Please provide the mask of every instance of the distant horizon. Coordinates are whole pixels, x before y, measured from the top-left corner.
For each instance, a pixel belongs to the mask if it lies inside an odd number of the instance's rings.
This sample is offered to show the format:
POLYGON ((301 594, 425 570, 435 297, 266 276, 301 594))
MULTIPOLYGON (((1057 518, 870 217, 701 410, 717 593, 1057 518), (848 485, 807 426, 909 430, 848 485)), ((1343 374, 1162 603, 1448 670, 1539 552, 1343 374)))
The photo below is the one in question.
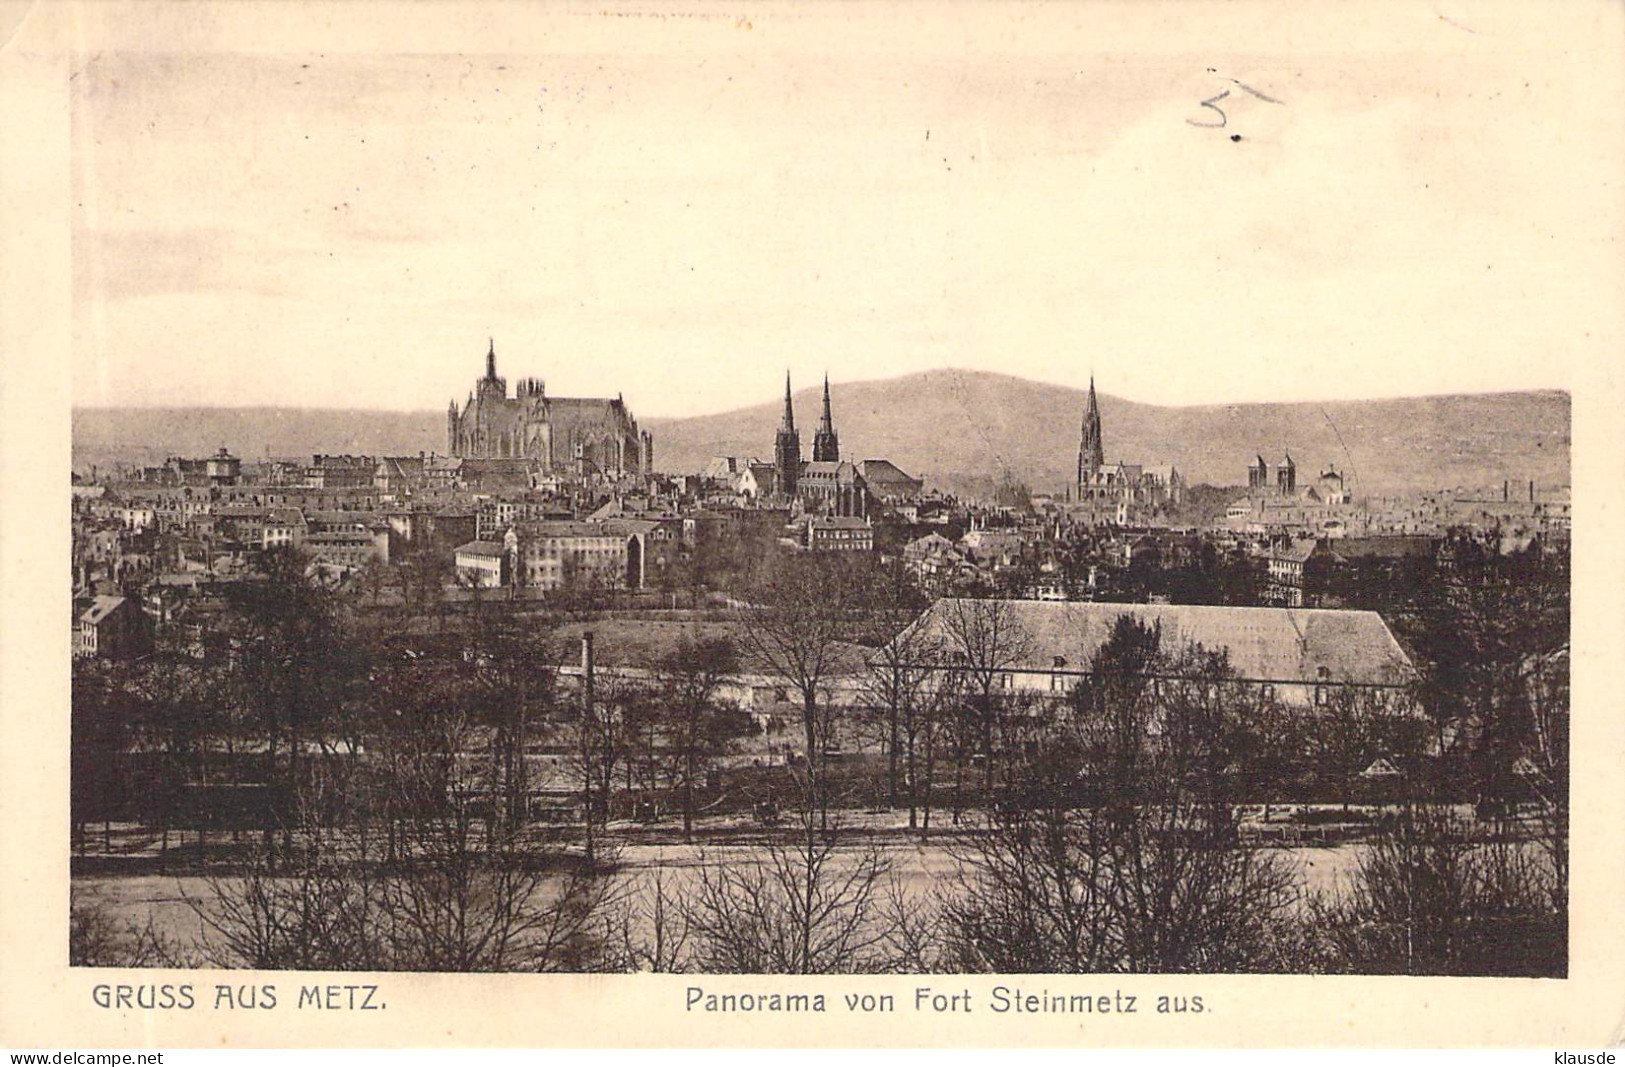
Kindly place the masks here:
MULTIPOLYGON (((1093 382, 1099 396, 1144 407, 1181 410, 1311 404, 1349 405, 1373 402, 1535 394, 1554 394, 1572 398, 1571 390, 1556 386, 1383 393, 1355 396, 1303 396, 1275 399, 1241 399, 1180 403, 1168 403, 1138 399, 1102 386, 1098 374, 1093 382)), ((415 407, 272 403, 219 404, 215 403, 75 403, 71 411, 177 411, 196 410, 219 411, 289 410, 306 411, 353 411, 380 414, 418 414, 444 412, 443 405, 431 404, 415 407)), ((1089 385, 1080 386, 1004 372, 957 366, 945 366, 889 376, 842 380, 830 377, 832 398, 844 387, 891 383, 948 374, 999 378, 1085 394, 1089 385)), ((612 391, 556 393, 559 398, 621 395, 638 421, 674 422, 725 415, 782 403, 782 393, 775 393, 760 401, 680 414, 645 411, 624 389, 612 391)), ((824 380, 821 372, 807 385, 796 384, 792 369, 793 393, 820 393, 824 380)), ((545 376, 521 373, 520 378, 545 376)))

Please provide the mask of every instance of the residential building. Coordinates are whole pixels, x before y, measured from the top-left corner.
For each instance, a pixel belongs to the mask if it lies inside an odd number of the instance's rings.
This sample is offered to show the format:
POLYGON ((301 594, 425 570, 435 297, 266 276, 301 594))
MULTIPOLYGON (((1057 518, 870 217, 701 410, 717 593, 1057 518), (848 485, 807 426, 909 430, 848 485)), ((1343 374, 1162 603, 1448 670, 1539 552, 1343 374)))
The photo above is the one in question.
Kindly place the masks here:
POLYGON ((150 635, 147 617, 135 600, 121 596, 95 596, 78 616, 74 647, 75 656, 111 659, 124 659, 144 654, 150 647, 150 635))

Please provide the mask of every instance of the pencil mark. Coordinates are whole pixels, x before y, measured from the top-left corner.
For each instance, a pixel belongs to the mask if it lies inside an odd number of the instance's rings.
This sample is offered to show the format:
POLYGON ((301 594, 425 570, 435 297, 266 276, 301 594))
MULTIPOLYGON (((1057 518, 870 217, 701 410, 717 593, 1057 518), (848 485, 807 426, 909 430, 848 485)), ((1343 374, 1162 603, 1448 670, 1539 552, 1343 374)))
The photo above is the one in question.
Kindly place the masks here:
POLYGON ((1201 102, 1200 107, 1208 108, 1218 114, 1219 122, 1203 121, 1187 118, 1186 122, 1190 125, 1205 128, 1221 128, 1227 125, 1228 120, 1224 111, 1217 106, 1217 102, 1229 97, 1229 90, 1224 90, 1219 94, 1201 102))

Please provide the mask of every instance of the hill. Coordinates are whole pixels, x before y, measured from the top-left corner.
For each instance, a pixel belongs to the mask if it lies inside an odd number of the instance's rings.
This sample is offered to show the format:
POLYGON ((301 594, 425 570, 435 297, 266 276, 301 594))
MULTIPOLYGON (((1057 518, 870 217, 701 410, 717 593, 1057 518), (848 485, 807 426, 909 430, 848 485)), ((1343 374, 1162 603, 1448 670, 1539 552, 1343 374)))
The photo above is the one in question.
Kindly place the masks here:
MULTIPOLYGON (((1258 452, 1272 463, 1289 449, 1306 480, 1328 462, 1353 471, 1358 490, 1381 493, 1430 488, 1499 486, 1504 479, 1548 485, 1569 483, 1570 397, 1551 391, 1334 402, 1159 407, 1100 394, 1107 460, 1175 465, 1190 483, 1245 484, 1247 466, 1258 452)), ((844 455, 856 459, 884 457, 944 488, 988 486, 1006 477, 1023 481, 1036 491, 1060 491, 1074 475, 1084 391, 985 372, 942 370, 892 379, 834 385, 832 405, 844 455)), ((331 453, 406 454, 443 447, 443 412, 246 409, 80 409, 73 414, 75 467, 115 461, 154 463, 171 454, 203 455, 224 444, 246 459, 331 453)), ((655 437, 656 466, 663 471, 696 471, 715 455, 770 457, 783 403, 774 402, 695 418, 642 420, 655 437)), ((816 387, 796 393, 795 404, 804 453, 810 450, 821 395, 816 387)))
MULTIPOLYGON (((1460 486, 1499 486, 1504 478, 1549 485, 1569 482, 1570 397, 1555 391, 1334 402, 1160 407, 1099 395, 1107 460, 1175 465, 1191 484, 1246 484, 1246 467, 1259 452, 1272 464, 1290 449, 1303 480, 1328 463, 1353 470, 1359 490, 1381 492, 1460 486)), ((895 379, 836 385, 831 394, 843 454, 855 459, 885 457, 938 485, 1014 477, 1038 491, 1059 491, 1074 477, 1085 391, 984 372, 941 370, 895 379)), ((695 470, 713 455, 751 455, 770 459, 782 401, 705 417, 650 422, 660 468, 695 470)), ((809 447, 820 409, 820 391, 808 388, 794 396, 804 450, 809 447)))

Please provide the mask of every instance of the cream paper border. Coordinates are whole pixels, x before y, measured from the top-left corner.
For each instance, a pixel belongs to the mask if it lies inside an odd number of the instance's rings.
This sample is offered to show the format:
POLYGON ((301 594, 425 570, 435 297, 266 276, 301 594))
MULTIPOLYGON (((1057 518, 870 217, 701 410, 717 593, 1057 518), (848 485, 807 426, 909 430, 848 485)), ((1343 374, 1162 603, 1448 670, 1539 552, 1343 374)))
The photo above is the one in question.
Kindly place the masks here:
MULTIPOLYGON (((1128 55, 1184 53, 1199 45, 1222 57, 1274 48, 1413 63, 1426 58, 1411 45, 1417 24, 1447 17, 1435 4, 1112 3, 992 6, 944 2, 906 5, 608 4, 513 5, 280 3, 133 5, 0 2, 0 500, 0 1047, 546 1046, 1025 1045, 1138 1046, 1599 1046, 1625 1037, 1625 718, 1621 713, 1621 410, 1620 354, 1625 337, 1625 269, 1599 290, 1621 294, 1613 306, 1593 309, 1570 387, 1574 403, 1573 894, 1570 978, 1558 980, 1247 977, 1109 977, 1069 980, 1066 989, 1201 995, 1212 1011, 1196 1017, 917 1015, 907 1009, 916 985, 973 990, 981 1007, 993 978, 702 978, 634 976, 325 975, 325 981, 378 983, 386 1011, 322 1014, 285 1007, 273 1012, 122 1012, 96 1009, 89 990, 99 981, 275 982, 284 991, 321 976, 235 972, 104 972, 66 968, 67 857, 70 322, 68 86, 76 56, 102 51, 603 52, 750 47, 820 49, 885 56, 891 48, 1009 48, 1047 32, 1087 34, 1094 50, 1128 55), (894 1016, 705 1016, 682 1011, 687 984, 728 991, 894 992, 900 1009, 894 1016)), ((1580 78, 1594 87, 1592 113, 1551 116, 1577 132, 1564 158, 1549 160, 1553 198, 1581 183, 1608 183, 1614 208, 1596 217, 1598 239, 1620 244, 1625 162, 1623 9, 1608 3, 1535 4, 1453 4, 1448 17, 1469 27, 1480 14, 1494 18, 1496 36, 1464 32, 1436 48, 1470 49, 1546 40, 1553 67, 1532 75, 1580 78)), ((1428 357, 1471 360, 1468 351, 1428 357)))

